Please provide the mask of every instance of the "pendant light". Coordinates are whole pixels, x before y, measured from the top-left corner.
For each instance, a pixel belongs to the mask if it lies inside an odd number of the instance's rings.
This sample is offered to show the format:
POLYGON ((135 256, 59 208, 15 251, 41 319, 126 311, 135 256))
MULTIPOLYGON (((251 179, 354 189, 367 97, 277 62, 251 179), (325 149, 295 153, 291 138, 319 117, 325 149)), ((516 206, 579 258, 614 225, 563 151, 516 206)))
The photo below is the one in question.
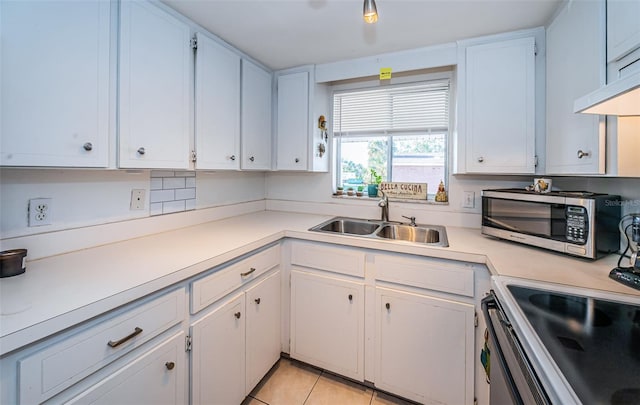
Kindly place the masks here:
POLYGON ((364 21, 370 24, 377 22, 378 18, 377 8, 376 7, 375 0, 364 0, 363 15, 364 21))

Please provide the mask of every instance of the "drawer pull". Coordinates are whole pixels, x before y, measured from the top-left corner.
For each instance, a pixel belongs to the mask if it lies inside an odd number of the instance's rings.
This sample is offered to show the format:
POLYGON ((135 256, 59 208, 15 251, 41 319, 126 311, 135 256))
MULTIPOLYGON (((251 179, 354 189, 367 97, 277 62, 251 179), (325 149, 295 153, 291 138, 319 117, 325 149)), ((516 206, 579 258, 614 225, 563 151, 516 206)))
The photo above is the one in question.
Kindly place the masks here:
POLYGON ((386 303, 386 304, 385 306, 388 311, 390 308, 390 303, 386 303))
POLYGON ((115 341, 109 341, 108 344, 110 347, 114 348, 122 344, 138 335, 143 332, 143 329, 136 327, 134 331, 129 335, 119 340, 115 341))
POLYGON ((175 366, 175 363, 173 362, 166 362, 165 365, 168 370, 173 370, 175 366))
POLYGON ((353 296, 354 295, 350 294, 348 296, 349 301, 351 302, 353 300, 353 296))
POLYGON ((258 304, 259 305, 261 301, 261 300, 262 299, 258 298, 254 300, 256 304, 258 304))
POLYGON ((251 274, 256 271, 256 270, 257 269, 252 267, 248 272, 241 273, 241 276, 244 277, 245 277, 251 274))
POLYGON ((233 315, 238 319, 240 319, 241 315, 241 312, 237 312, 233 315))

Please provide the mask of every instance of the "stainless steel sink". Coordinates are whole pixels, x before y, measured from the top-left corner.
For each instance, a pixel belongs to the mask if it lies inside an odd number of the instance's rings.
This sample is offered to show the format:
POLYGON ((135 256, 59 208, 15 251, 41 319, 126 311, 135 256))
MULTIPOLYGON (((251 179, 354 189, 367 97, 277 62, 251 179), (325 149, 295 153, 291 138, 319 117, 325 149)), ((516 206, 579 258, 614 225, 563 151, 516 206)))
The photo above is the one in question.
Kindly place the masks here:
POLYGON ((448 241, 445 227, 430 225, 423 225, 413 226, 399 223, 342 217, 337 217, 309 229, 312 231, 323 232, 337 234, 343 234, 367 238, 379 239, 383 239, 443 247, 448 247, 448 241))
POLYGON ((359 235, 368 235, 373 233, 380 227, 379 223, 371 222, 364 220, 358 220, 343 218, 336 218, 327 223, 320 224, 321 226, 312 228, 312 230, 336 233, 359 235))
POLYGON ((375 235, 382 238, 396 240, 433 245, 448 246, 448 242, 446 238, 446 231, 444 227, 428 226, 429 227, 421 226, 399 225, 384 225, 377 230, 375 235))

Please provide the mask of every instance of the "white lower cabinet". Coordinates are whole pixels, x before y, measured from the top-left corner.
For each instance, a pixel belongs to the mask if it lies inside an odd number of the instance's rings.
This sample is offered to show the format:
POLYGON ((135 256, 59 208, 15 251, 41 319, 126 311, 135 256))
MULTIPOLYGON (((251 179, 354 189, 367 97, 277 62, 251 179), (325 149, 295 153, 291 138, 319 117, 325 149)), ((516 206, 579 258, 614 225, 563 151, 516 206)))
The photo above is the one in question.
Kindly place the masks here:
POLYGON ((227 300, 224 304, 193 324, 191 329, 192 343, 192 400, 194 404, 240 404, 245 396, 245 327, 244 310, 245 298, 242 292, 227 300))
POLYGON ((291 357, 316 365, 331 371, 360 381, 364 380, 364 284, 336 277, 321 275, 294 269, 291 273, 291 357))
POLYGON ((191 325, 192 347, 192 404, 240 404, 251 390, 277 361, 280 353, 280 290, 281 286, 280 271, 275 271, 254 285, 238 292, 214 305, 212 310, 191 325))
POLYGON ((183 404, 186 399, 186 383, 185 374, 187 369, 184 353, 185 334, 181 331, 130 362, 122 368, 66 403, 71 404, 103 404, 107 405, 116 404, 183 404))
POLYGON ((375 367, 375 387, 382 389, 422 403, 455 404, 473 404, 474 397, 473 393, 474 363, 473 353, 474 331, 474 306, 470 304, 392 289, 376 287, 375 367))

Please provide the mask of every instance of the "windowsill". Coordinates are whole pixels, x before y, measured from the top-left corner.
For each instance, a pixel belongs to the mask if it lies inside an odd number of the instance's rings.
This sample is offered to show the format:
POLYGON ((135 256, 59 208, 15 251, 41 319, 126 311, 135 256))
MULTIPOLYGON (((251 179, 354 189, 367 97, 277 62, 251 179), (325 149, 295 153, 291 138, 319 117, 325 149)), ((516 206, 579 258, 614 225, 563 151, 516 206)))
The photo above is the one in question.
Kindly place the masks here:
MULTIPOLYGON (((392 202, 411 203, 416 204, 437 205, 448 206, 450 202, 438 202, 434 201, 432 196, 430 196, 432 199, 423 200, 409 199, 389 198, 389 201, 392 202)), ((376 202, 380 200, 380 197, 371 197, 367 196, 357 197, 359 196, 337 195, 333 194, 332 198, 340 200, 352 200, 369 201, 376 202)))

